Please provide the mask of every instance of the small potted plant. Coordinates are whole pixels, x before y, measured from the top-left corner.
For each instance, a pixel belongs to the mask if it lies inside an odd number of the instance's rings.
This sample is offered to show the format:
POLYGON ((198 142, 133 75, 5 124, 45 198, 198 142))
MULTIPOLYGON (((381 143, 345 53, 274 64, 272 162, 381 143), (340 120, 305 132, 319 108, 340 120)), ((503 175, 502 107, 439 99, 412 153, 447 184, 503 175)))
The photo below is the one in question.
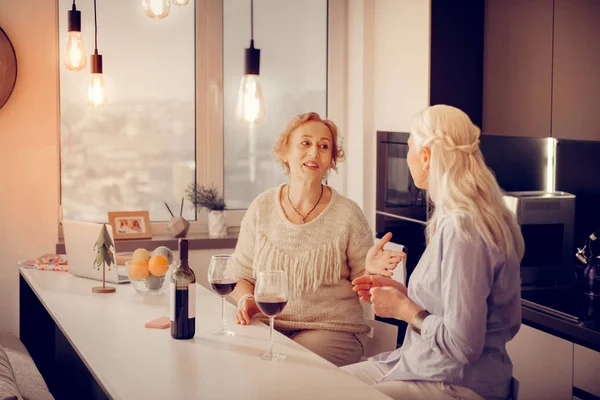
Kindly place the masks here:
POLYGON ((186 194, 187 198, 197 211, 201 208, 206 208, 208 212, 208 229, 210 237, 227 237, 227 227, 225 215, 226 203, 225 205, 224 197, 220 195, 216 187, 208 187, 191 183, 186 190, 186 194))

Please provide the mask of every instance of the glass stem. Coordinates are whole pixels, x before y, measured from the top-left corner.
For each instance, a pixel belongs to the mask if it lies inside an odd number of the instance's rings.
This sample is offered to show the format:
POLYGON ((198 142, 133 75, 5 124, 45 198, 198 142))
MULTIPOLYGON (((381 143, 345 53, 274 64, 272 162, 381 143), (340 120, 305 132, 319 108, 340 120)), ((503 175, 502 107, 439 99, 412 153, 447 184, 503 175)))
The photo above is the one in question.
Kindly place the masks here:
POLYGON ((222 296, 221 298, 222 300, 222 317, 221 315, 222 323, 222 331, 225 332, 225 320, 224 313, 225 297, 222 296))
POLYGON ((273 338, 274 322, 274 318, 272 317, 269 318, 270 322, 270 338, 269 353, 270 359, 273 359, 273 338))

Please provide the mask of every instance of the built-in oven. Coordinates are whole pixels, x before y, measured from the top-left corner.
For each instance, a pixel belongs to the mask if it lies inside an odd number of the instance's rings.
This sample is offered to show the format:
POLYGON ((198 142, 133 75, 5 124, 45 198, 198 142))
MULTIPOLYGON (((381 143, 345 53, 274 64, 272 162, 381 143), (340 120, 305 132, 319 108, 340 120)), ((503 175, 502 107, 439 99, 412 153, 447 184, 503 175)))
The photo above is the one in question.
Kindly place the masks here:
MULTIPOLYGON (((428 203, 425 191, 416 187, 409 171, 407 161, 409 132, 377 132, 378 139, 377 152, 376 216, 376 229, 378 239, 388 232, 393 234, 392 241, 404 246, 406 254, 407 285, 411 276, 426 247, 425 230, 428 212, 428 203)), ((377 317, 377 319, 398 326, 398 345, 402 344, 407 324, 400 320, 377 317)))
POLYGON ((387 232, 392 232, 393 236, 392 241, 405 246, 407 255, 406 263, 408 280, 425 248, 425 228, 428 212, 428 203, 425 191, 416 187, 409 170, 407 162, 409 132, 386 132, 378 131, 377 158, 376 219, 377 236, 380 237, 387 232))
POLYGON ((378 131, 377 160, 377 181, 376 208, 379 214, 388 214, 424 222, 427 217, 427 201, 425 191, 416 187, 412 178, 407 164, 408 144, 409 132, 384 132, 378 131))

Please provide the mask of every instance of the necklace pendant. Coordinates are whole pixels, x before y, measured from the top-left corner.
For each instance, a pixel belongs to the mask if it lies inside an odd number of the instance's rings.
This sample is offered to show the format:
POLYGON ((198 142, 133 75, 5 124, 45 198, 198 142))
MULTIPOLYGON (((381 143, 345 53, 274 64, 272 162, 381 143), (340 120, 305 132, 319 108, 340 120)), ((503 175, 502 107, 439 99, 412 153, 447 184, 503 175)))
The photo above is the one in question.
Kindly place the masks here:
POLYGON ((305 222, 305 221, 303 218, 301 224, 304 224, 305 222))

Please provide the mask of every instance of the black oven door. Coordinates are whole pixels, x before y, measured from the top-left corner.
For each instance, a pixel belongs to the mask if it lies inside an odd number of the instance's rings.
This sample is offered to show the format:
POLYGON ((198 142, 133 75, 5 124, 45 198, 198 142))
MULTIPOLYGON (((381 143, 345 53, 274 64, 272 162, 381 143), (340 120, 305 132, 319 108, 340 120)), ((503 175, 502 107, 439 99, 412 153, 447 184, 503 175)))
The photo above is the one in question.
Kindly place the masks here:
POLYGON ((377 159, 377 181, 376 208, 378 212, 388 214, 396 215, 411 219, 425 222, 427 217, 427 203, 425 191, 416 187, 412 178, 407 164, 408 142, 409 133, 403 132, 377 132, 378 136, 377 159))

